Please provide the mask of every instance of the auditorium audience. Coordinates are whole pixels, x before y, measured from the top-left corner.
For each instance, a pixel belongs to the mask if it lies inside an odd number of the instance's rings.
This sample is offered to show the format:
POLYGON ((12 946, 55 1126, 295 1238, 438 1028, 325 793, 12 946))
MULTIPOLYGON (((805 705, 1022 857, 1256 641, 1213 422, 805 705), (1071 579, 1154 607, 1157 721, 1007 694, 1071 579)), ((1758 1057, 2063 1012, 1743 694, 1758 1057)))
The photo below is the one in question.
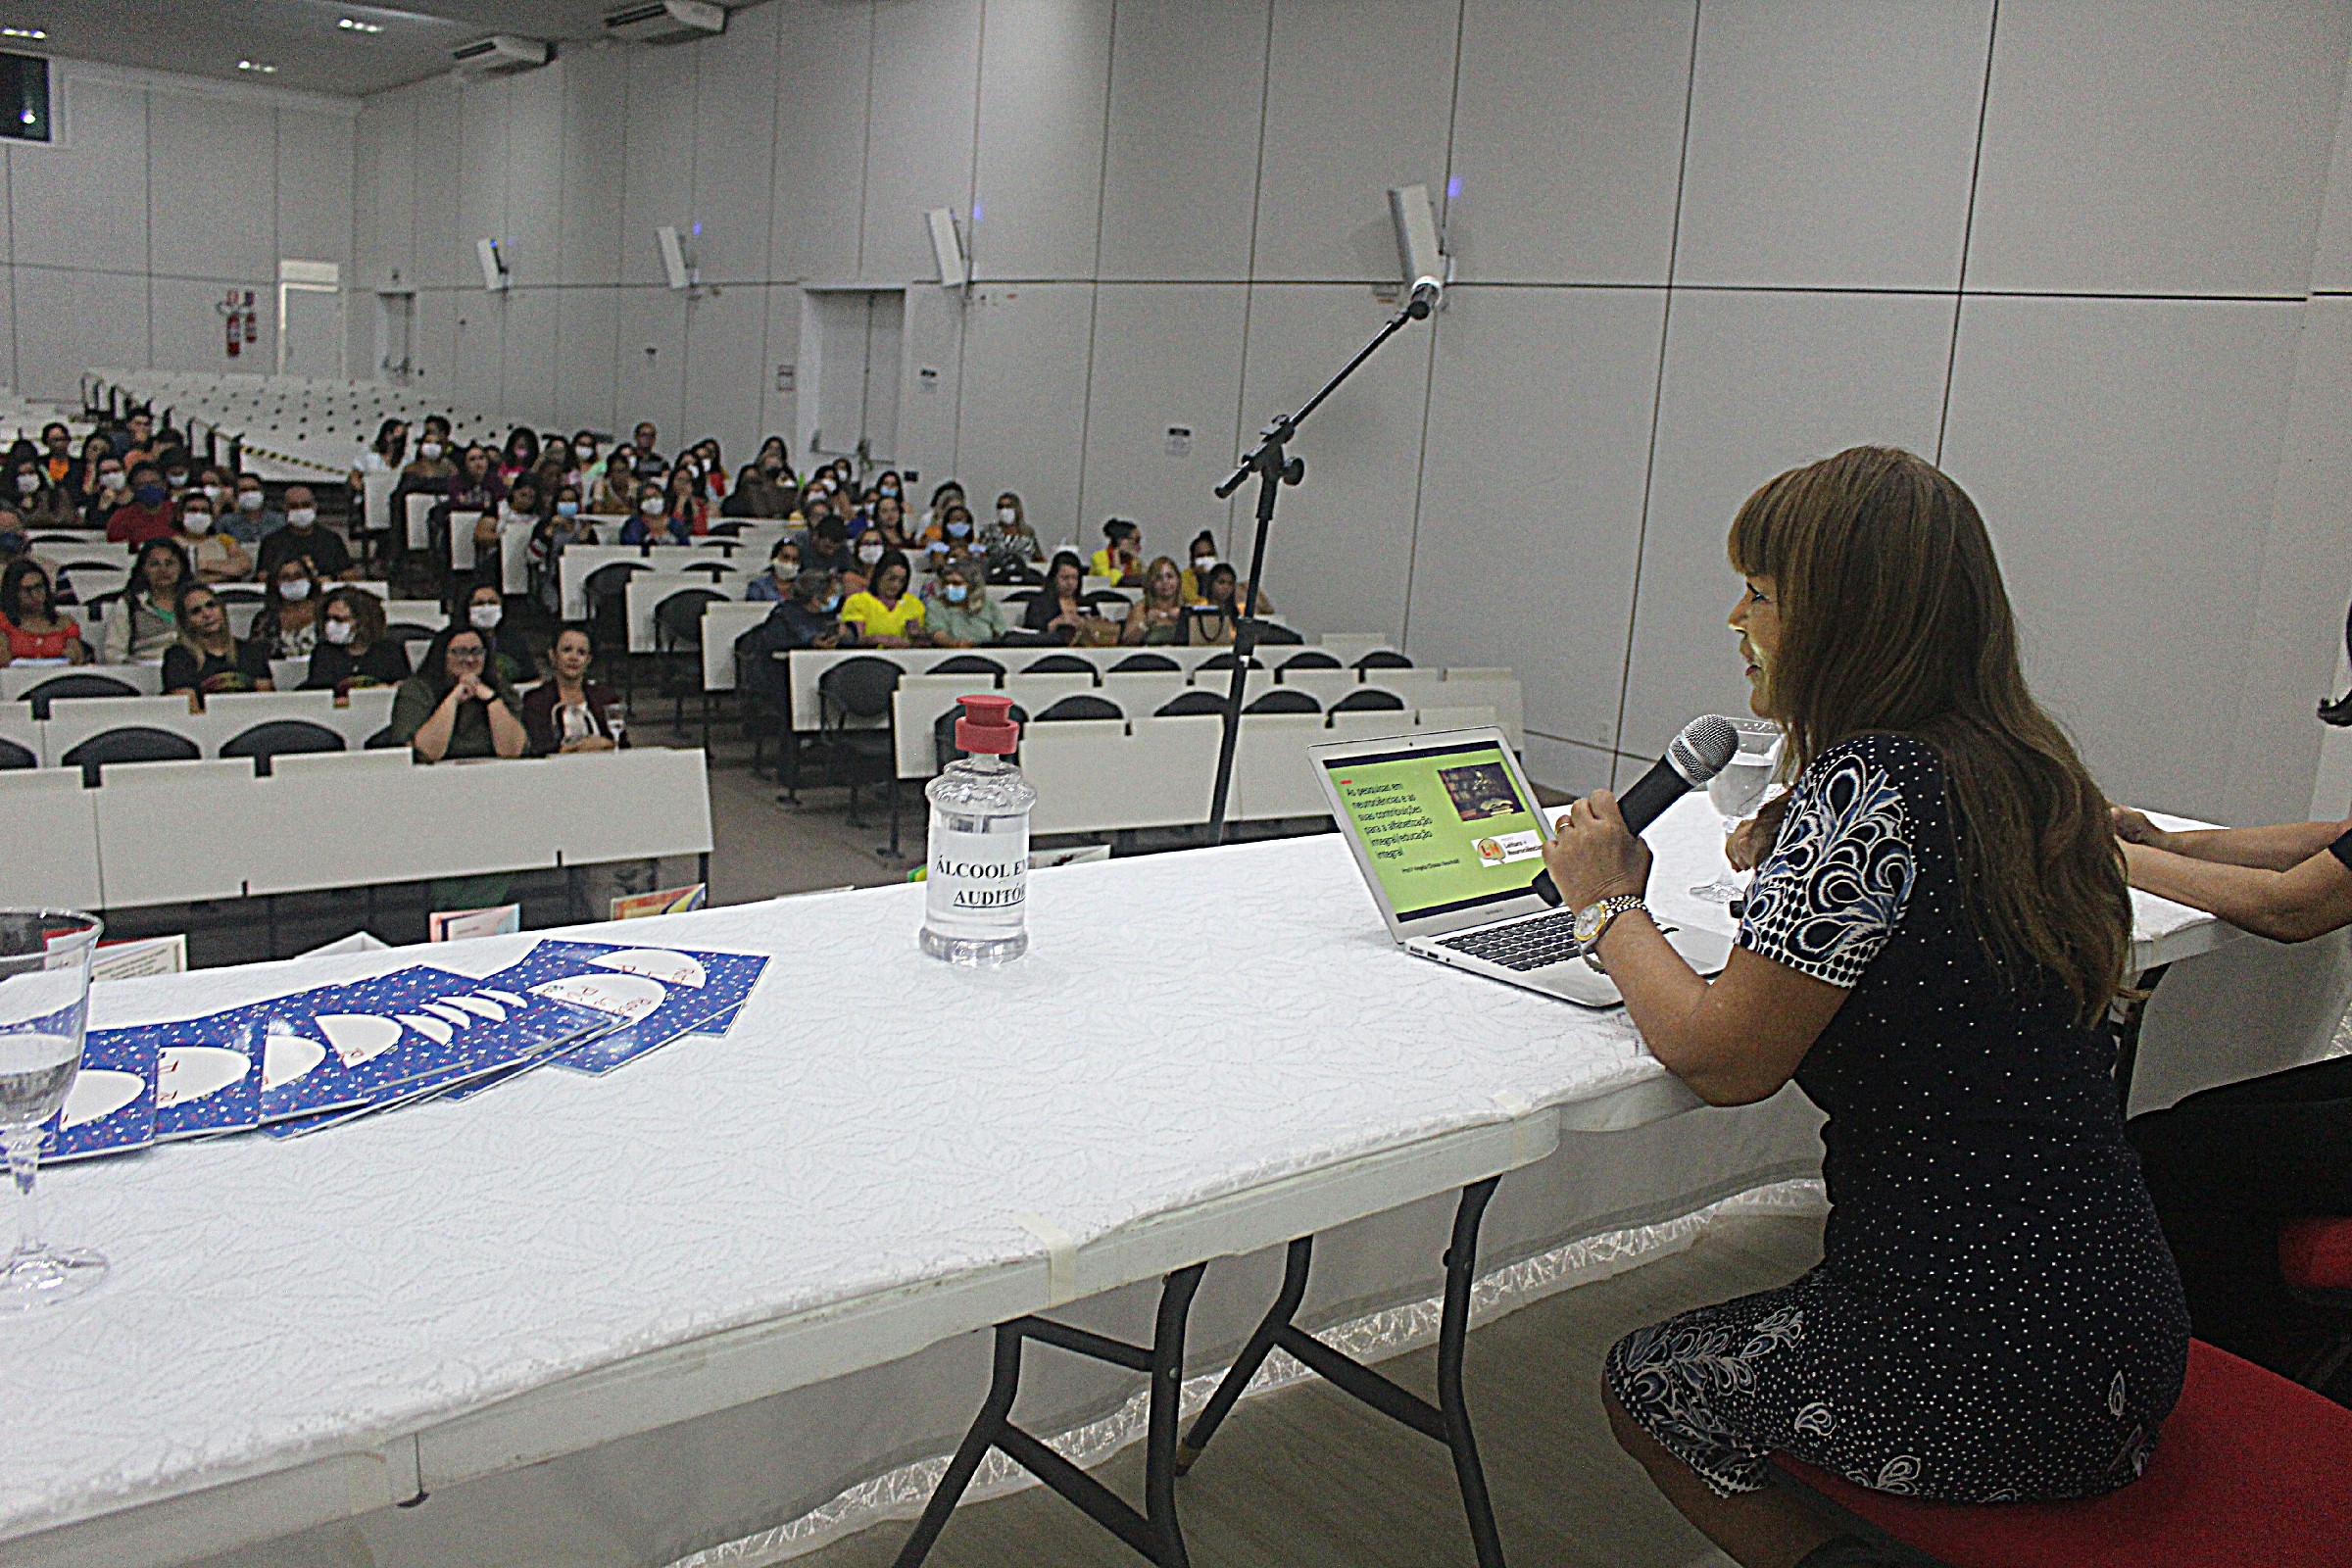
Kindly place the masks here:
POLYGON ((253 573, 253 560, 234 537, 218 529, 215 503, 200 490, 190 490, 175 503, 176 530, 172 540, 191 564, 195 574, 202 582, 215 583, 245 580, 253 573))
POLYGON ((587 510, 596 515, 629 517, 636 513, 639 486, 633 472, 633 459, 628 448, 624 445, 615 448, 591 489, 587 510))
POLYGON ((1021 620, 1027 629, 1048 634, 1053 640, 1067 644, 1085 635, 1086 622, 1097 618, 1095 611, 1081 602, 1086 571, 1075 553, 1064 551, 1055 554, 1048 570, 1046 585, 1028 602, 1021 620))
POLYGON ((41 433, 41 457, 44 478, 50 485, 62 488, 67 485, 74 466, 70 430, 66 424, 54 420, 44 424, 41 433))
POLYGON ((723 517, 735 519, 783 519, 791 513, 793 497, 780 456, 763 451, 759 462, 745 466, 738 475, 732 491, 725 499, 720 510, 723 517))
POLYGON ((525 426, 514 426, 497 465, 497 473, 502 484, 510 488, 520 478, 535 469, 539 457, 539 442, 535 433, 525 426))
POLYGON ((1140 525, 1124 519, 1111 518, 1103 526, 1106 545, 1093 554, 1091 568, 1093 575, 1109 578, 1115 586, 1129 587, 1140 586, 1141 578, 1143 539, 1140 525))
POLYGON ((611 688, 588 680, 587 673, 594 662, 590 637, 582 627, 564 627, 553 641, 547 659, 548 678, 523 696, 522 715, 532 754, 540 756, 612 750, 625 742, 625 734, 614 734, 610 715, 621 711, 621 700, 611 688))
POLYGON ((91 653, 81 638, 79 623, 58 610, 49 573, 36 562, 19 557, 0 569, 0 666, 20 661, 63 661, 76 664, 90 662, 91 653))
POLYGON ((453 514, 463 512, 495 514, 499 504, 505 497, 505 485, 498 473, 492 449, 476 444, 466 448, 461 459, 459 470, 449 481, 444 493, 448 511, 453 514))
POLYGON ((175 520, 162 472, 153 463, 141 463, 129 469, 129 494, 116 505, 107 517, 105 525, 108 540, 136 547, 155 540, 169 539, 175 531, 175 520))
POLYGON ((1205 580, 1218 564, 1217 547, 1212 533, 1204 528, 1191 543, 1189 564, 1181 573, 1180 590, 1185 605, 1197 605, 1204 602, 1206 597, 1205 580))
POLYGON ((163 655, 162 685, 165 694, 186 693, 207 695, 225 692, 270 691, 274 689, 268 653, 255 642, 240 643, 230 631, 226 608, 209 585, 190 580, 181 585, 175 607, 176 638, 163 655))
POLYGON ((669 466, 659 451, 657 426, 652 421, 640 421, 632 428, 631 459, 636 473, 641 477, 664 472, 669 466))
POLYGON ((772 548, 768 566, 747 582, 744 596, 747 601, 777 603, 788 597, 791 586, 801 570, 801 545, 788 536, 778 540, 772 548))
POLYGON ((265 602, 249 629, 249 641, 259 645, 271 660, 310 659, 318 642, 320 626, 319 587, 313 577, 307 558, 295 557, 283 561, 265 585, 265 602))
POLYGON ((934 647, 967 648, 996 642, 1006 629, 1003 613, 987 593, 984 574, 970 564, 953 561, 940 567, 935 584, 926 596, 925 620, 934 647))
POLYGON ((1236 641, 1242 606, 1236 574, 1230 564, 1221 563, 1209 569, 1202 590, 1202 601, 1186 617, 1186 643, 1191 646, 1226 646, 1236 641))
POLYGON ((859 533, 870 532, 878 534, 886 548, 908 549, 911 542, 906 537, 903 507, 898 498, 891 496, 878 496, 866 520, 860 526, 859 533))
POLYGON ((853 630, 858 646, 897 648, 923 646, 929 641, 924 621, 925 610, 921 597, 907 592, 912 570, 906 555, 896 550, 885 552, 870 563, 870 586, 847 596, 839 613, 844 626, 853 630))
POLYGON ((511 759, 522 756, 528 746, 517 695, 495 667, 483 635, 467 623, 445 628, 429 645, 419 671, 399 685, 389 725, 394 741, 407 744, 425 762, 497 757, 511 759))
POLYGON ((621 529, 620 542, 629 545, 687 545, 692 537, 691 521, 670 512, 670 500, 657 483, 648 480, 639 487, 636 513, 621 529))
POLYGON ((285 526, 266 535, 260 546, 260 571, 265 580, 274 577, 282 563, 299 557, 308 561, 314 576, 320 579, 355 580, 360 576, 348 546, 339 535, 319 523, 316 499, 309 485, 295 484, 286 489, 285 526))
POLYGON ((2103 799, 2066 738, 2026 689, 2009 604, 1985 527, 1965 492, 1921 458, 1860 447, 1773 478, 1740 508, 1728 544, 1746 588, 1732 612, 1757 712, 1786 726, 1791 785, 1726 966, 1712 982, 1694 972, 1641 905, 1651 858, 1604 790, 1572 805, 1544 858, 1565 905, 1600 926, 1591 947, 1656 1059, 1710 1104, 1759 1102, 1793 1079, 1824 1109, 1831 1222, 1823 1263, 1789 1285, 1684 1313, 1619 1340, 1605 1358, 1604 1404, 1619 1441, 1691 1523, 1741 1563, 1869 1562, 1870 1551, 1765 1474, 1780 1451, 1878 1490, 1950 1502, 2097 1497, 2134 1480, 2182 1388, 2190 1331, 2178 1275, 2121 1123, 2105 1019, 2131 955, 2132 907, 2103 799))
POLYGON ((429 414, 422 422, 415 457, 402 470, 396 494, 415 492, 438 495, 444 493, 449 482, 458 474, 459 468, 451 448, 451 429, 447 417, 429 414))
POLYGON ((471 588, 466 602, 463 620, 479 632, 493 652, 495 668, 501 679, 511 686, 520 686, 531 666, 532 659, 527 643, 506 615, 502 592, 494 582, 481 582, 471 588))
POLYGON ((916 540, 927 540, 934 536, 948 510, 954 507, 968 507, 965 492, 959 481, 949 479, 935 488, 929 507, 922 514, 912 531, 916 540))
POLYGON ((169 539, 154 539, 138 548, 127 587, 106 614, 103 633, 103 659, 108 664, 160 660, 177 638, 176 609, 179 592, 188 579, 185 558, 169 539))
POLYGON ((80 513, 64 487, 49 478, 43 458, 24 443, 19 443, 24 451, 11 459, 12 479, 7 499, 30 529, 78 528, 81 524, 80 513))
POLYGON ((982 531, 978 544, 990 570, 1000 572, 1043 563, 1046 557, 1039 540, 1026 521, 1022 499, 1015 493, 1006 490, 998 497, 993 519, 982 531))
POLYGON ((869 528, 857 537, 852 551, 853 563, 841 572, 844 594, 853 597, 867 590, 870 578, 881 562, 895 549, 877 528, 869 528))
POLYGON ((233 483, 233 496, 219 526, 248 549, 258 547, 267 536, 285 525, 285 514, 269 509, 265 488, 258 476, 248 473, 237 476, 233 483))
POLYGON ((399 474, 403 469, 407 445, 407 424, 397 417, 388 417, 381 422, 374 438, 363 452, 351 471, 350 484, 355 495, 363 489, 368 475, 377 473, 399 474))
POLYGON ((1144 571, 1141 600, 1132 606, 1120 626, 1119 640, 1122 644, 1162 646, 1178 644, 1183 641, 1186 612, 1179 568, 1169 557, 1156 557, 1144 571))
POLYGON ((83 440, 80 456, 64 484, 69 494, 80 513, 79 526, 102 525, 103 517, 93 519, 93 511, 98 506, 102 490, 100 475, 110 468, 119 476, 122 471, 120 460, 103 434, 94 433, 83 440))
MULTIPOLYGON (((2195 1093, 2165 1109, 2134 1116, 2128 1127, 2182 1276, 2196 1337, 2290 1377, 2333 1339, 2330 1315, 2287 1290, 2278 1263, 2280 1222, 2305 1215, 2352 1215, 2352 1058, 2340 1056, 2195 1093)), ((2132 886, 2215 914, 2272 941, 2299 944, 2352 924, 2352 819, 2218 830, 2163 831, 2139 811, 2119 808, 2112 814, 2132 886)))
POLYGON ((325 596, 318 641, 311 655, 303 689, 327 689, 341 693, 357 688, 398 685, 410 677, 411 668, 405 646, 388 638, 383 602, 367 589, 342 586, 325 596))

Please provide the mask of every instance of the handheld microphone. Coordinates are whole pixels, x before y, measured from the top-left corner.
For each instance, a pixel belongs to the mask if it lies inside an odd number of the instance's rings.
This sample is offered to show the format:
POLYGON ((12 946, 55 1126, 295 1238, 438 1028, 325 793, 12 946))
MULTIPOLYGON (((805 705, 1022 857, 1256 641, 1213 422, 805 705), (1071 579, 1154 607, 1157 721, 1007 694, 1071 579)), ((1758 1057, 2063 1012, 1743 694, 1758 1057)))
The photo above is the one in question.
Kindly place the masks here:
POLYGON ((1435 276, 1425 274, 1413 279, 1405 309, 1407 314, 1416 320, 1425 318, 1429 316, 1441 297, 1443 286, 1442 280, 1435 276))
MULTIPOLYGON (((1739 752, 1739 735, 1732 723, 1721 715, 1706 714, 1690 720, 1668 747, 1665 755, 1617 800, 1627 828, 1638 836, 1683 795, 1707 784, 1739 752)), ((1547 870, 1538 873, 1530 887, 1548 904, 1556 906, 1563 902, 1547 870)))

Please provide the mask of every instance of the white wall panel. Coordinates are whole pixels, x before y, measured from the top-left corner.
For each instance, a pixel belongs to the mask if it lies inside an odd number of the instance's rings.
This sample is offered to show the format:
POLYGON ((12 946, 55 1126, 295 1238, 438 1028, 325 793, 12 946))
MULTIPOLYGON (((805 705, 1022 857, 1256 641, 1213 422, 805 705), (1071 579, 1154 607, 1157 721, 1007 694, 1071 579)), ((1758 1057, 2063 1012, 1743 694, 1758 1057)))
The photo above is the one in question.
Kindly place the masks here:
POLYGON ((516 288, 505 298, 500 409, 509 421, 526 422, 539 429, 550 425, 556 420, 557 333, 562 291, 550 288, 516 288))
POLYGON ((695 253, 701 275, 708 283, 752 282, 766 278, 770 248, 770 212, 775 184, 772 164, 777 94, 791 85, 779 79, 779 66, 789 69, 789 57, 778 55, 778 6, 762 4, 731 13, 725 35, 693 45, 698 69, 692 178, 692 221, 703 225, 695 253))
POLYGON ((1991 0, 1716 0, 1701 11, 1676 281, 1689 283, 1951 288, 1957 285, 1991 19, 1991 0))
POLYGON ((760 395, 766 289, 758 286, 724 285, 686 305, 682 422, 673 447, 713 435, 720 441, 729 484, 757 448, 761 408, 760 395))
MULTIPOLYGON (((481 233, 461 235, 459 221, 462 183, 461 106, 459 89, 444 77, 409 89, 416 95, 415 154, 417 172, 414 225, 416 253, 411 282, 420 287, 458 285, 472 279, 478 286, 479 274, 473 242, 481 233)), ((446 366, 447 349, 440 351, 446 366)))
POLYGON ((186 277, 229 279, 275 278, 275 218, 272 184, 275 162, 275 115, 266 104, 158 90, 148 94, 150 265, 157 273, 186 277))
POLYGON ((672 224, 685 234, 693 224, 693 156, 697 54, 687 47, 622 51, 628 66, 625 173, 621 243, 621 279, 627 283, 661 283, 665 276, 655 231, 658 225, 672 224))
MULTIPOLYGON (((763 291, 765 350, 759 369, 761 393, 760 438, 776 433, 784 438, 788 458, 798 469, 800 457, 793 450, 797 427, 802 291, 793 285, 775 284, 763 291), (783 390, 776 385, 776 368, 781 365, 795 366, 795 389, 783 390)), ((751 453, 740 461, 750 461, 751 453)))
POLYGON ((1423 664, 1515 667, 1522 682, 1528 727, 1602 750, 1613 744, 1640 544, 1651 395, 1656 384, 1665 300, 1664 290, 1469 289, 1453 291, 1438 323, 1431 418, 1412 583, 1409 652, 1423 664))
POLYGON ((1106 279, 1195 279, 1240 281, 1249 277, 1269 0, 1120 0, 1117 8, 1105 147, 1101 275, 1106 279))
POLYGON ((2001 7, 1971 256, 1971 284, 1997 289, 2296 294, 2306 287, 2352 32, 2352 8, 2320 0, 2245 5, 2224 0, 2118 0, 2093 7, 2057 0, 2010 0, 2001 7))
MULTIPOLYGON (((1417 333, 1393 343, 1362 368, 1315 414, 1292 451, 1307 463, 1306 483, 1282 492, 1264 584, 1278 608, 1299 627, 1402 635, 1413 518, 1416 468, 1427 383, 1429 344, 1417 333)), ((1276 412, 1296 410, 1377 330, 1390 312, 1361 285, 1259 285, 1253 286, 1243 402, 1245 439, 1276 412)), ((1246 571, 1255 489, 1237 492, 1232 549, 1246 571)))
MULTIPOLYGON (((963 347, 965 308, 957 295, 933 283, 906 288, 902 328, 904 355, 898 433, 898 466, 916 470, 923 485, 934 485, 955 473, 956 457, 956 431, 963 347), (926 383, 920 373, 925 368, 939 372, 926 383)), ((804 352, 801 385, 805 393, 814 396, 804 352)), ((804 454, 795 466, 806 466, 804 454)))
POLYGON ((1443 189, 1457 9, 1417 0, 1276 0, 1257 210, 1255 276, 1267 280, 1396 279, 1399 270, 1385 191, 1417 182, 1443 189))
POLYGON ((1469 0, 1465 13, 1451 173, 1461 194, 1446 200, 1440 185, 1431 188, 1443 207, 1446 242, 1460 280, 1664 283, 1669 264, 1696 8, 1694 0, 1657 0, 1636 5, 1591 0, 1539 9, 1516 0, 1469 0))
POLYGON ((356 282, 368 287, 415 280, 416 240, 414 222, 417 172, 416 162, 416 122, 415 94, 403 92, 368 100, 356 123, 355 178, 361 180, 362 199, 355 207, 356 282))
POLYGON ((17 373, 21 392, 43 399, 77 399, 81 372, 92 366, 142 368, 148 364, 148 280, 143 276, 17 266, 14 271, 17 321, 17 373))
MULTIPOLYGON (((996 284, 977 288, 966 317, 956 474, 983 510, 1004 489, 1021 493, 1029 521, 1047 543, 1071 534, 1085 539, 1100 518, 1080 519, 1078 498, 1094 286, 1090 284, 996 284)), ((1167 541, 1151 540, 1154 551, 1167 541)))
POLYGON ((508 83, 504 219, 501 235, 502 249, 517 287, 539 287, 560 282, 564 271, 561 256, 564 98, 563 77, 544 71, 520 74, 508 83))
POLYGON ((1974 494, 1996 543, 2021 624, 2029 676, 2038 697, 2074 733, 2094 774, 2115 798, 2209 817, 2221 811, 2235 760, 2221 742, 2232 729, 2290 388, 2300 307, 2257 303, 1978 299, 1963 307, 1945 448, 1946 468, 1974 494))
POLYGON ((1113 0, 994 0, 985 13, 972 234, 975 276, 987 278, 1073 278, 1094 276, 1103 159, 1105 106, 1113 0))
POLYGON ((561 182, 561 281, 569 285, 617 283, 620 275, 623 229, 623 173, 626 164, 628 57, 625 51, 606 50, 565 57, 557 62, 565 83, 563 160, 561 182))
POLYGON ((1891 444, 1934 455, 1954 309, 1950 298, 1791 293, 1678 293, 1672 305, 1648 515, 1644 535, 1626 711, 1619 749, 1651 757, 1695 712, 1743 710, 1746 687, 1725 619, 1740 590, 1724 553, 1731 523, 1740 504, 1762 483, 1788 467, 1862 443, 1891 444))
POLYGON ((347 291, 360 283, 350 270, 356 211, 355 121, 347 117, 283 109, 276 111, 275 205, 278 253, 287 258, 335 261, 345 265, 344 285, 347 291))
POLYGON ((414 383, 437 398, 455 401, 455 346, 459 294, 447 289, 420 289, 415 299, 411 350, 414 383))
POLYGON ((685 314, 688 307, 683 295, 662 288, 629 287, 618 291, 616 428, 625 430, 644 418, 656 422, 663 455, 673 455, 681 439, 685 352, 685 314))
POLYGON ((1226 534, 1232 504, 1215 499, 1212 489, 1229 473, 1239 450, 1236 421, 1241 386, 1247 290, 1243 284, 1104 284, 1098 290, 1081 517, 1095 527, 1112 514, 1141 521, 1152 546, 1183 560, 1190 552, 1176 548, 1205 527, 1217 535, 1222 555, 1234 549, 1226 534), (1172 425, 1191 430, 1190 451, 1171 454, 1166 433, 1172 425))
POLYGON ((617 374, 618 289, 606 287, 572 287, 557 291, 555 396, 559 423, 571 430, 583 427, 610 433, 617 428, 613 407, 617 374))
POLYGON ((507 314, 512 295, 477 289, 457 291, 449 297, 454 313, 454 331, 451 339, 450 395, 461 405, 493 412, 501 406, 503 390, 503 349, 507 314))
POLYGON ((2352 94, 2338 105, 2333 145, 2311 270, 2310 287, 2317 290, 2352 291, 2352 94))
POLYGON ((775 0, 785 46, 777 102, 774 238, 768 276, 792 280, 846 281, 858 275, 868 112, 868 72, 873 40, 872 6, 828 0, 775 0))
POLYGON ((66 72, 63 83, 67 141, 37 157, 27 152, 12 159, 11 206, 15 263, 67 268, 99 266, 141 272, 148 267, 146 92, 93 80, 66 72))
POLYGON ((477 288, 481 280, 477 242, 484 237, 500 241, 502 249, 510 238, 507 202, 514 83, 509 80, 466 83, 459 92, 459 170, 451 281, 465 288, 477 288))
POLYGON ((925 211, 946 206, 962 219, 969 217, 980 31, 980 0, 875 0, 873 69, 858 275, 887 283, 938 277, 923 217, 925 211))

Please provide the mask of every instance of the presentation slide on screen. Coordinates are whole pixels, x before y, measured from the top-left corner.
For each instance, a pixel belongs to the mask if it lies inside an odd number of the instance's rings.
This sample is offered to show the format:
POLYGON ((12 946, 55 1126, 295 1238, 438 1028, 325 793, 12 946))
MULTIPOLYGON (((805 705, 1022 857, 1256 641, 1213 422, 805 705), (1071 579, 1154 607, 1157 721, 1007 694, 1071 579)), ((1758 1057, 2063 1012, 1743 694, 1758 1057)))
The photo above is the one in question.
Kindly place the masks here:
POLYGON ((1520 795, 1499 746, 1480 744, 1435 751, 1350 759, 1327 762, 1337 792, 1368 853, 1393 908, 1399 917, 1410 917, 1522 892, 1540 868, 1543 843, 1540 821, 1520 795))

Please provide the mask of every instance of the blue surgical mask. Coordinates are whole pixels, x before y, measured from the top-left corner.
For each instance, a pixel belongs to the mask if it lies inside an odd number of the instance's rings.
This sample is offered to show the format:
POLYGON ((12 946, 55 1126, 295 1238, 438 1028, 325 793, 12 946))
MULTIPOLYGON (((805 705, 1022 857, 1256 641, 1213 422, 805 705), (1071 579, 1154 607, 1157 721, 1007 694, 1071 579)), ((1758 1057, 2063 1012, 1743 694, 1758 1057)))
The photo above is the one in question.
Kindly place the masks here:
POLYGON ((965 600, 968 594, 968 588, 962 584, 951 584, 946 586, 944 591, 947 601, 951 603, 959 604, 965 600))
POLYGON ((559 501, 556 507, 556 511, 559 515, 569 517, 576 515, 579 511, 579 503, 575 501, 559 501))
POLYGON ((148 483, 137 486, 133 493, 136 500, 142 505, 150 507, 161 505, 167 498, 168 492, 165 486, 159 483, 148 483))
POLYGON ((829 597, 820 608, 827 612, 837 610, 841 603, 841 595, 837 592, 829 597))
POLYGON ((956 521, 946 524, 945 529, 946 533, 952 537, 960 538, 967 536, 970 532, 970 526, 968 522, 956 521))

